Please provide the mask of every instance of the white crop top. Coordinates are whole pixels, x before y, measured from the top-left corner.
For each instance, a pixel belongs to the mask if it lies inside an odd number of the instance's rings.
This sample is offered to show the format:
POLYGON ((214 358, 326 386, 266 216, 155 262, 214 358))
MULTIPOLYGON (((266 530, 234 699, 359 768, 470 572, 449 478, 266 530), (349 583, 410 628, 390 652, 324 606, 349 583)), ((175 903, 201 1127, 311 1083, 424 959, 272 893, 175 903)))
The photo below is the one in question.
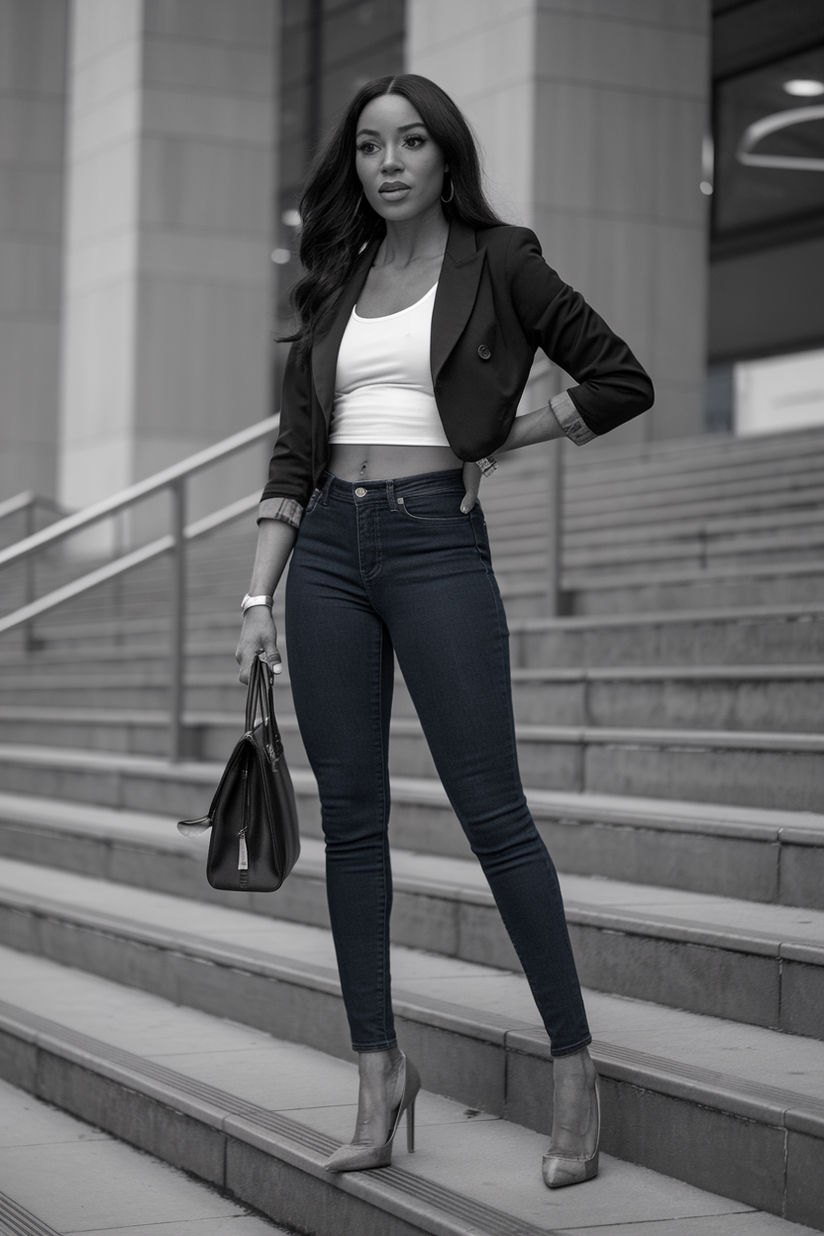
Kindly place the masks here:
POLYGON ((435 401, 430 364, 430 344, 432 315, 437 283, 419 301, 398 313, 376 318, 360 318, 354 307, 341 342, 337 363, 334 404, 329 439, 329 443, 368 443, 449 446, 435 401))

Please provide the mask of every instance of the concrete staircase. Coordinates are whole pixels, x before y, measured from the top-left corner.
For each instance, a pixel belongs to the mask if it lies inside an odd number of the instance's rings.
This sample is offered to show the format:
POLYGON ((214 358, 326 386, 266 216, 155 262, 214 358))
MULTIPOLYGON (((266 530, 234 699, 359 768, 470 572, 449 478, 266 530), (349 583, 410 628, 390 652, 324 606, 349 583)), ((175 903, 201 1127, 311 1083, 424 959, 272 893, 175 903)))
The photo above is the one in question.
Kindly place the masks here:
POLYGON ((278 895, 245 897, 214 893, 204 882, 204 852, 175 833, 174 819, 203 812, 237 731, 244 697, 232 662, 238 598, 245 589, 253 545, 248 527, 191 550, 186 761, 165 762, 167 567, 155 564, 37 624, 37 650, 24 654, 19 637, 0 643, 0 958, 0 1072, 6 1079, 220 1187, 272 1218, 303 1231, 538 1233, 608 1224, 718 1233, 824 1230, 824 613, 818 546, 824 534, 824 434, 808 433, 779 440, 707 441, 635 451, 599 443, 568 455, 564 546, 566 618, 542 618, 546 496, 542 452, 506 461, 483 495, 509 615, 522 773, 531 805, 560 870, 603 1083, 605 1168, 590 1187, 549 1195, 536 1167, 551 1121, 551 1066, 546 1039, 498 916, 438 782, 402 681, 397 683, 392 737, 395 993, 401 1038, 425 1078, 416 1157, 397 1152, 390 1171, 330 1181, 318 1165, 351 1128, 355 1087, 326 914, 317 797, 291 714, 286 673, 276 699, 301 810, 304 856, 278 895))

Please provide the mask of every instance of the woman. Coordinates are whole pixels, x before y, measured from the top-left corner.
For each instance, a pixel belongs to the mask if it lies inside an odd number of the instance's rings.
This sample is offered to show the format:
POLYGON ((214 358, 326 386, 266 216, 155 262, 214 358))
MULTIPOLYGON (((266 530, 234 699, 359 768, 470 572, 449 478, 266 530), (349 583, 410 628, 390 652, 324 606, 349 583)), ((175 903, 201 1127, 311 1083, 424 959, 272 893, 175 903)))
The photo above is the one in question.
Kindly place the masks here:
POLYGON ((301 204, 303 277, 292 293, 300 324, 287 361, 279 432, 260 509, 259 540, 237 656, 245 682, 254 655, 262 655, 280 672, 271 598, 293 548, 286 600, 291 685, 300 731, 319 787, 327 855, 327 891, 344 1001, 359 1065, 359 1104, 354 1138, 327 1161, 330 1172, 386 1166, 401 1116, 414 1102, 419 1076, 397 1047, 391 1008, 389 962, 388 744, 395 651, 448 796, 488 879, 549 1035, 554 1063, 554 1115, 543 1171, 548 1187, 577 1183, 596 1175, 599 1128, 597 1078, 587 1048, 590 1038, 554 867, 528 811, 518 772, 511 701, 507 623, 491 567, 483 516, 476 502, 482 474, 495 468, 490 455, 566 435, 581 444, 644 411, 653 401, 650 381, 623 341, 545 263, 533 232, 501 223, 484 198, 475 143, 460 111, 436 84, 416 75, 375 79, 360 90, 310 172, 301 204), (514 419, 538 346, 580 383, 545 408, 514 419))

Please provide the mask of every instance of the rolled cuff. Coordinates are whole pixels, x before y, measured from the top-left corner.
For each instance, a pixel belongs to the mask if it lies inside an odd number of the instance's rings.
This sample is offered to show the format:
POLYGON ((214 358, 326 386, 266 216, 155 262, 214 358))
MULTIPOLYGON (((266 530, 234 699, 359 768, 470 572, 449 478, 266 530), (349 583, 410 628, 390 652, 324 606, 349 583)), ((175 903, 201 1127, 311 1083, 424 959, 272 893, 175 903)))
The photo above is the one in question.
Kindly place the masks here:
POLYGON ((567 391, 563 391, 555 395, 550 399, 549 404, 564 434, 577 445, 583 445, 590 441, 597 436, 595 432, 584 421, 578 409, 567 391))
POLYGON ((258 514, 258 522, 263 519, 272 519, 287 523, 295 529, 299 528, 302 519, 304 507, 295 499, 286 497, 265 498, 260 502, 258 514))

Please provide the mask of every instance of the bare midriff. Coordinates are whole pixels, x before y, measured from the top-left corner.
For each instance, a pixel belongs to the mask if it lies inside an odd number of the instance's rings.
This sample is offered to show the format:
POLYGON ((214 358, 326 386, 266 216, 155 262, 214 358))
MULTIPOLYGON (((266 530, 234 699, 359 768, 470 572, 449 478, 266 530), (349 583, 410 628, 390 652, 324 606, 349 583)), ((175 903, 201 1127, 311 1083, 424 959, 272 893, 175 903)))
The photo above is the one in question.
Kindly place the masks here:
POLYGON ((354 483, 361 480, 386 480, 432 472, 449 470, 462 467, 462 462, 448 446, 420 446, 412 445, 339 443, 331 446, 328 469, 334 475, 344 481, 354 483))

